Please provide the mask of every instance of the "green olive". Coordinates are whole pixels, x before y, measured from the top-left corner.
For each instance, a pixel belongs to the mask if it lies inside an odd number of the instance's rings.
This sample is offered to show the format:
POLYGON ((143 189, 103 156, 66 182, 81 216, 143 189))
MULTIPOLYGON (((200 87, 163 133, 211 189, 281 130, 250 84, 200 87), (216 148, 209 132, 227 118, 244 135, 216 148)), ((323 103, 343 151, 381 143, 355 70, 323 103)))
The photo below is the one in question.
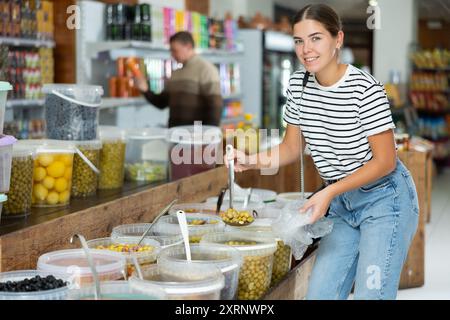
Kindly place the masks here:
POLYGON ((103 142, 103 145, 100 156, 100 171, 99 182, 98 189, 115 189, 123 187, 124 173, 124 164, 126 145, 122 140, 118 140, 111 142, 103 142))
MULTIPOLYGON (((98 184, 98 176, 85 162, 80 156, 76 154, 74 158, 72 181, 72 189, 71 194, 75 197, 84 197, 93 195, 96 193, 98 184)), ((100 150, 90 150, 79 147, 79 149, 87 159, 88 158, 98 169, 100 161, 100 150)))
POLYGON ((10 187, 8 194, 7 192, 8 199, 4 205, 4 216, 22 215, 30 211, 32 200, 32 193, 33 171, 34 165, 32 156, 18 157, 14 157, 12 161, 10 187))

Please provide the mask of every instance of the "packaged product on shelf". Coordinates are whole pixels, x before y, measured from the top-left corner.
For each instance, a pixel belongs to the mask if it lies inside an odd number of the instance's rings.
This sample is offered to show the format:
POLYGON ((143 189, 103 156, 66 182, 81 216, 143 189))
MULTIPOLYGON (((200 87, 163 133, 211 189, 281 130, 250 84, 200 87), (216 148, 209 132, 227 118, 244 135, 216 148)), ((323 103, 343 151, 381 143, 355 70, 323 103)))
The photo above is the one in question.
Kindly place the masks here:
POLYGON ((64 140, 93 140, 97 138, 97 133, 99 114, 99 107, 101 103, 101 97, 103 94, 102 86, 59 84, 48 84, 43 86, 43 91, 46 95, 45 106, 45 113, 47 137, 51 139, 64 140))
POLYGON ((124 170, 126 146, 125 133, 117 127, 103 126, 99 126, 99 136, 102 143, 102 148, 100 156, 100 161, 99 170, 100 168, 99 184, 98 188, 101 190, 108 189, 115 189, 123 187, 124 177, 124 170))
MULTIPOLYGON (((71 195, 73 197, 85 197, 95 195, 98 187, 98 174, 77 154, 75 153, 73 167, 73 177, 71 195)), ((93 140, 91 141, 82 141, 76 142, 76 146, 83 155, 97 168, 99 168, 100 162, 100 155, 102 144, 100 140, 93 140)))

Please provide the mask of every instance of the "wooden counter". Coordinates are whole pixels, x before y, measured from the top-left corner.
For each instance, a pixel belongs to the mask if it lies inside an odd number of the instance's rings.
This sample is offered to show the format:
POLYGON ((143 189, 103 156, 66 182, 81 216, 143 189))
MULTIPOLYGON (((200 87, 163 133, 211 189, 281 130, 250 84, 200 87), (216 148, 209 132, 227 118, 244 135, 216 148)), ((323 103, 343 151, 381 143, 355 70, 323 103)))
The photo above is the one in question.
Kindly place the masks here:
POLYGON ((2 218, 0 226, 0 272, 22 269, 35 269, 38 257, 46 252, 74 247, 69 242, 70 237, 76 233, 82 234, 88 239, 100 238, 109 236, 113 227, 123 224, 142 222, 151 222, 160 210, 176 198, 181 202, 197 202, 218 194, 221 188, 227 186, 227 172, 225 168, 221 167, 190 177, 173 182, 149 186, 134 184, 128 185, 120 191, 101 192, 98 197, 72 201, 70 207, 65 208, 39 209, 33 208, 32 214, 28 218, 14 219, 8 219, 2 218))

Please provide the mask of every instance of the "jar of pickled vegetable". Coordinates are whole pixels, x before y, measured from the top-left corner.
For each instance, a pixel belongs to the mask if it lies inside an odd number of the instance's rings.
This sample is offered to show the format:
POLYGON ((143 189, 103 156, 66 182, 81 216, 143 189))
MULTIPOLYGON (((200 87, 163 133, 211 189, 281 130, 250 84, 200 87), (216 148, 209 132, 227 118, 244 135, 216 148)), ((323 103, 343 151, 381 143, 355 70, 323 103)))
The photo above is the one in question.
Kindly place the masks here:
MULTIPOLYGON (((74 155, 72 188, 71 193, 72 197, 85 197, 95 195, 98 187, 98 174, 77 154, 74 155)), ((95 167, 99 168, 100 160, 100 155, 102 144, 100 140, 94 140, 92 141, 84 141, 76 142, 76 145, 79 150, 95 167)))
POLYGON ((117 189, 123 187, 124 177, 124 167, 126 147, 126 142, 124 132, 120 129, 116 127, 106 126, 99 126, 99 134, 102 144, 102 148, 100 154, 100 162, 99 167, 100 171, 98 188, 102 190, 107 189, 117 189))

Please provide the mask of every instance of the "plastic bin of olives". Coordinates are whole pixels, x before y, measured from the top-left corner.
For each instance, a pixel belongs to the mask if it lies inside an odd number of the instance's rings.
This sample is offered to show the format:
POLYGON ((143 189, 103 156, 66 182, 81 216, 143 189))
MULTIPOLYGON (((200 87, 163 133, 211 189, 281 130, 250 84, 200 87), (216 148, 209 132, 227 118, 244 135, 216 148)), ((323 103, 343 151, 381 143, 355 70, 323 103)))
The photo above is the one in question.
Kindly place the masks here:
MULTIPOLYGON (((111 238, 113 243, 120 244, 123 237, 138 237, 140 238, 143 234, 150 227, 151 223, 140 223, 138 224, 127 224, 114 227, 111 234, 111 238)), ((156 240, 160 245, 162 250, 163 249, 183 243, 183 239, 181 234, 165 235, 158 234, 151 230, 144 239, 156 240)))
POLYGON ((225 232, 212 234, 208 234, 202 237, 201 244, 206 243, 214 243, 225 244, 234 247, 240 251, 243 256, 243 264, 241 268, 239 276, 238 295, 238 300, 254 300, 261 299, 266 293, 270 286, 272 275, 274 256, 277 246, 275 238, 271 235, 265 235, 261 233, 237 231, 238 232, 225 232))
POLYGON ((100 157, 100 166, 99 164, 100 173, 98 187, 99 190, 116 189, 123 187, 124 177, 124 170, 126 146, 126 142, 123 131, 116 127, 100 126, 99 129, 99 136, 102 143, 102 147, 100 157))
MULTIPOLYGON (((98 174, 92 170, 86 162, 77 154, 74 155, 72 188, 71 193, 72 197, 88 197, 96 194, 98 186, 98 174)), ((76 145, 79 150, 95 167, 99 168, 100 162, 100 155, 102 144, 100 140, 94 140, 92 141, 84 141, 76 142, 76 145)))
MULTIPOLYGON (((201 214, 186 214, 186 217, 188 225, 189 239, 190 243, 199 243, 203 235, 210 233, 219 232, 223 230, 225 226, 220 217, 211 215, 201 214)), ((181 230, 178 221, 177 216, 170 215, 161 217, 160 219, 153 228, 154 234, 167 235, 176 235, 181 234, 181 230)))
POLYGON ((117 239, 107 238, 94 239, 87 242, 88 246, 93 249, 106 250, 117 252, 120 252, 127 260, 127 273, 129 277, 134 272, 135 268, 132 256, 135 256, 139 265, 144 266, 156 263, 158 255, 160 251, 160 243, 155 240, 145 238, 138 247, 137 243, 138 243, 141 237, 122 237, 117 239))
POLYGON ((3 210, 3 216, 18 217, 28 215, 30 212, 32 201, 32 195, 33 173, 34 164, 33 159, 34 153, 32 148, 20 145, 19 142, 13 146, 12 161, 10 191, 7 193, 8 199, 4 205, 3 210))

